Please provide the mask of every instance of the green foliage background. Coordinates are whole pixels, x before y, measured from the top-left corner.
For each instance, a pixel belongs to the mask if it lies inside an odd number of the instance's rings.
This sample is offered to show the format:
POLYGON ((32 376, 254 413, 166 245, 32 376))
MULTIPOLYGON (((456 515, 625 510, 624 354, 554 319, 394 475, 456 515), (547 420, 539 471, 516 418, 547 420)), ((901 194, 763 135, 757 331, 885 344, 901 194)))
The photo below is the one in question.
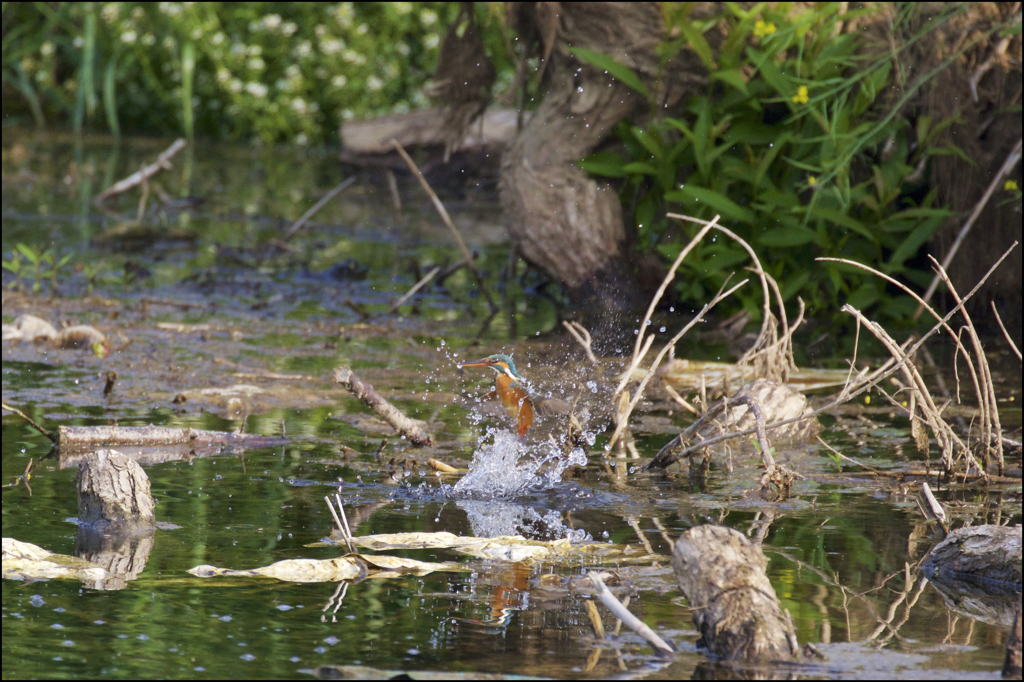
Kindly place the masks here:
MULTIPOLYGON (((422 108, 429 104, 421 89, 433 73, 444 32, 458 12, 458 4, 441 2, 303 3, 179 3, 4 3, 3 84, 19 93, 38 124, 61 116, 73 121, 76 131, 90 125, 111 130, 156 135, 200 135, 229 139, 257 138, 267 142, 320 143, 336 137, 340 121, 422 108)), ((488 50, 506 82, 512 75, 500 13, 481 3, 477 8, 488 50)))
MULTIPOLYGON (((883 4, 847 11, 843 3, 724 5, 719 17, 692 19, 693 3, 662 3, 669 36, 659 47, 663 72, 682 49, 695 52, 710 74, 706 90, 667 113, 655 106, 661 82, 651 85, 609 56, 583 49, 570 49, 578 59, 605 70, 649 99, 652 108, 647 123, 618 125, 617 143, 581 161, 583 169, 617 183, 636 247, 673 258, 699 227, 666 219, 668 211, 710 220, 715 214, 753 246, 788 303, 801 296, 813 314, 836 315, 843 302, 890 319, 907 319, 916 306, 909 297, 860 269, 816 257, 844 258, 870 265, 912 286, 924 287, 932 273, 918 253, 950 213, 935 205, 936 193, 927 183, 929 158, 942 154, 965 155, 942 134, 952 120, 934 121, 906 106, 911 96, 954 58, 925 74, 911 74, 903 51, 965 9, 962 3, 928 7, 937 14, 922 23, 917 4, 883 4), (844 21, 885 13, 900 44, 872 45, 869 32, 840 30, 844 21), (712 49, 704 35, 726 22, 725 43, 712 49)), ((397 113, 430 105, 422 90, 434 71, 444 33, 459 12, 459 3, 182 3, 4 3, 2 68, 6 122, 29 116, 40 126, 55 119, 71 123, 76 131, 106 129, 110 132, 316 144, 334 141, 343 120, 397 113)), ((681 299, 698 306, 748 259, 741 246, 720 236, 706 240, 687 257, 677 284, 681 299)), ((513 80, 513 37, 504 22, 502 3, 474 3, 486 48, 498 71, 497 93, 513 80)), ((738 294, 753 318, 760 316, 760 296, 750 288, 738 294)), ((962 42, 961 53, 986 35, 962 42)))
MULTIPOLYGON (((912 79, 898 69, 907 68, 902 52, 964 8, 953 4, 921 23, 914 5, 868 8, 841 13, 840 3, 757 5, 748 10, 727 3, 721 15, 705 20, 691 20, 687 4, 666 4, 666 24, 677 39, 660 46, 664 66, 683 48, 695 52, 711 74, 705 93, 686 100, 682 112, 665 115, 654 106, 656 99, 638 76, 606 56, 576 49, 575 55, 616 77, 651 100, 651 120, 644 125, 619 124, 618 143, 581 161, 582 168, 596 175, 617 179, 625 212, 636 230, 635 243, 642 250, 654 249, 673 259, 701 226, 666 219, 667 211, 709 220, 716 215, 751 245, 789 303, 801 296, 811 313, 847 319, 838 311, 844 302, 891 319, 909 320, 917 302, 876 276, 849 265, 815 258, 841 258, 867 264, 914 287, 925 288, 932 274, 926 263, 914 262, 919 251, 951 213, 935 205, 936 191, 927 184, 929 158, 953 153, 974 164, 942 134, 952 120, 937 122, 904 106, 913 93, 953 60, 912 79), (898 47, 871 43, 870 32, 843 32, 840 25, 863 15, 894 10, 896 31, 908 36, 898 47), (727 38, 715 54, 703 35, 724 20, 727 38)), ((737 243, 713 232, 688 255, 676 280, 681 299, 698 307, 739 268, 750 266, 748 253, 737 243)), ((737 293, 753 318, 760 318, 761 295, 754 286, 737 293)))

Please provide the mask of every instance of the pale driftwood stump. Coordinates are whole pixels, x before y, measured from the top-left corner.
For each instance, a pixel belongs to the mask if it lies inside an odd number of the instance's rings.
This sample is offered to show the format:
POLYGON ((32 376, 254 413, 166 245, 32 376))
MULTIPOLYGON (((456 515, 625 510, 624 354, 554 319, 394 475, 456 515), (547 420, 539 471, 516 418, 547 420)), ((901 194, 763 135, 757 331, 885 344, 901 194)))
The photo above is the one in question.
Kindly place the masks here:
POLYGON ((704 525, 685 532, 676 542, 671 563, 679 585, 694 610, 693 619, 702 636, 701 642, 712 655, 721 659, 763 663, 774 661, 793 661, 798 659, 798 649, 791 621, 781 607, 765 572, 767 560, 761 551, 739 532, 725 527, 704 525))
POLYGON ((94 530, 109 533, 129 533, 149 530, 155 527, 155 504, 150 491, 150 481, 141 466, 117 450, 98 450, 81 459, 76 476, 76 486, 78 490, 79 521, 94 530))
POLYGON ((766 424, 806 416, 807 419, 767 430, 767 436, 773 444, 782 441, 805 441, 814 437, 821 429, 805 396, 789 386, 765 379, 757 379, 742 387, 732 398, 714 403, 703 416, 666 444, 647 467, 648 469, 668 467, 683 457, 688 446, 698 445, 703 441, 730 433, 745 431, 755 426, 755 412, 741 398, 756 402, 763 414, 766 424))

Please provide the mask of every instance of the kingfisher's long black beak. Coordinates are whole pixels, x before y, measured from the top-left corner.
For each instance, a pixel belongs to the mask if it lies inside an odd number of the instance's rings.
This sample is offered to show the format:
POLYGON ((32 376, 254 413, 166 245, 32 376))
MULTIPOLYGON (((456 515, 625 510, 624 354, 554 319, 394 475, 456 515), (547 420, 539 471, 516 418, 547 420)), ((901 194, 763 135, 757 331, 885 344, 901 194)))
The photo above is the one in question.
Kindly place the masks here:
POLYGON ((498 362, 493 358, 489 357, 478 360, 469 362, 462 363, 459 367, 494 367, 498 362))

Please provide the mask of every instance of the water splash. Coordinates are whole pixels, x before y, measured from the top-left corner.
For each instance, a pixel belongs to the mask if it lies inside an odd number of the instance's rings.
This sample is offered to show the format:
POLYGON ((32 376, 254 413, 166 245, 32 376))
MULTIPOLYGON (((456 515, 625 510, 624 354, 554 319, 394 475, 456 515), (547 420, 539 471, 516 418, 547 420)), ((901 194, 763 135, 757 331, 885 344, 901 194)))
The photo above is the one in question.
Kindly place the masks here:
POLYGON ((502 429, 490 428, 482 441, 493 435, 493 443, 482 443, 473 454, 468 473, 452 487, 452 496, 489 499, 516 497, 527 493, 551 489, 560 484, 562 473, 572 465, 585 466, 588 458, 581 448, 575 448, 567 456, 556 443, 550 441, 537 444, 528 444, 509 431, 502 429))

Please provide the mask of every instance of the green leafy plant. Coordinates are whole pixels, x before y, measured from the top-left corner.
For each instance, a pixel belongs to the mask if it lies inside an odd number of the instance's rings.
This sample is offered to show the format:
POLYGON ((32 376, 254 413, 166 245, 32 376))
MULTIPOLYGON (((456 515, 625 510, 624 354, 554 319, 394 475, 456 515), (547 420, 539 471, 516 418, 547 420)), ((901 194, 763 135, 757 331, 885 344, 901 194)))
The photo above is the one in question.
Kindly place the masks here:
POLYGON ((19 242, 11 259, 3 261, 3 268, 12 272, 15 276, 15 281, 11 283, 11 287, 23 288, 22 277, 32 282, 31 291, 36 292, 40 291, 44 280, 49 279, 51 287, 51 291, 55 292, 57 288, 57 280, 58 272, 67 264, 71 257, 70 253, 57 261, 54 251, 50 248, 42 251, 19 242))
MULTIPOLYGON (((874 10, 858 10, 839 16, 836 2, 797 9, 785 3, 772 10, 761 4, 748 11, 730 3, 725 16, 699 22, 689 19, 685 3, 668 10, 667 21, 680 37, 660 47, 664 62, 689 45, 710 68, 707 93, 691 98, 679 114, 654 119, 642 126, 618 125, 619 148, 601 150, 579 165, 592 174, 621 179, 621 199, 636 228, 636 245, 673 258, 698 227, 667 220, 666 211, 708 219, 719 213, 724 223, 753 245, 787 301, 800 295, 814 315, 834 315, 843 302, 896 319, 909 319, 915 305, 906 294, 887 290, 868 274, 840 263, 814 261, 817 256, 828 256, 868 263, 909 283, 925 286, 931 274, 914 266, 917 253, 951 212, 935 206, 935 195, 922 179, 930 156, 964 153, 943 138, 943 130, 953 122, 896 116, 897 105, 881 97, 893 80, 891 52, 867 45, 859 33, 837 32, 837 23, 874 10), (702 35, 721 19, 729 23, 728 37, 715 55, 702 35)), ((745 252, 731 240, 710 238, 693 250, 683 265, 686 275, 677 279, 680 298, 697 304, 721 286, 732 272, 749 261, 745 252)), ((613 69, 582 49, 574 53, 629 85, 636 76, 620 63, 613 69)), ((744 307, 757 319, 760 314, 759 294, 751 289, 739 294, 744 307)))
POLYGON ((91 295, 95 287, 101 278, 101 274, 105 271, 106 267, 104 263, 100 262, 86 262, 80 264, 80 272, 85 279, 87 295, 91 295))
POLYGON ((8 284, 9 289, 22 288, 21 272, 22 268, 22 258, 19 251, 13 252, 10 260, 2 260, 2 268, 13 273, 16 278, 8 284))

